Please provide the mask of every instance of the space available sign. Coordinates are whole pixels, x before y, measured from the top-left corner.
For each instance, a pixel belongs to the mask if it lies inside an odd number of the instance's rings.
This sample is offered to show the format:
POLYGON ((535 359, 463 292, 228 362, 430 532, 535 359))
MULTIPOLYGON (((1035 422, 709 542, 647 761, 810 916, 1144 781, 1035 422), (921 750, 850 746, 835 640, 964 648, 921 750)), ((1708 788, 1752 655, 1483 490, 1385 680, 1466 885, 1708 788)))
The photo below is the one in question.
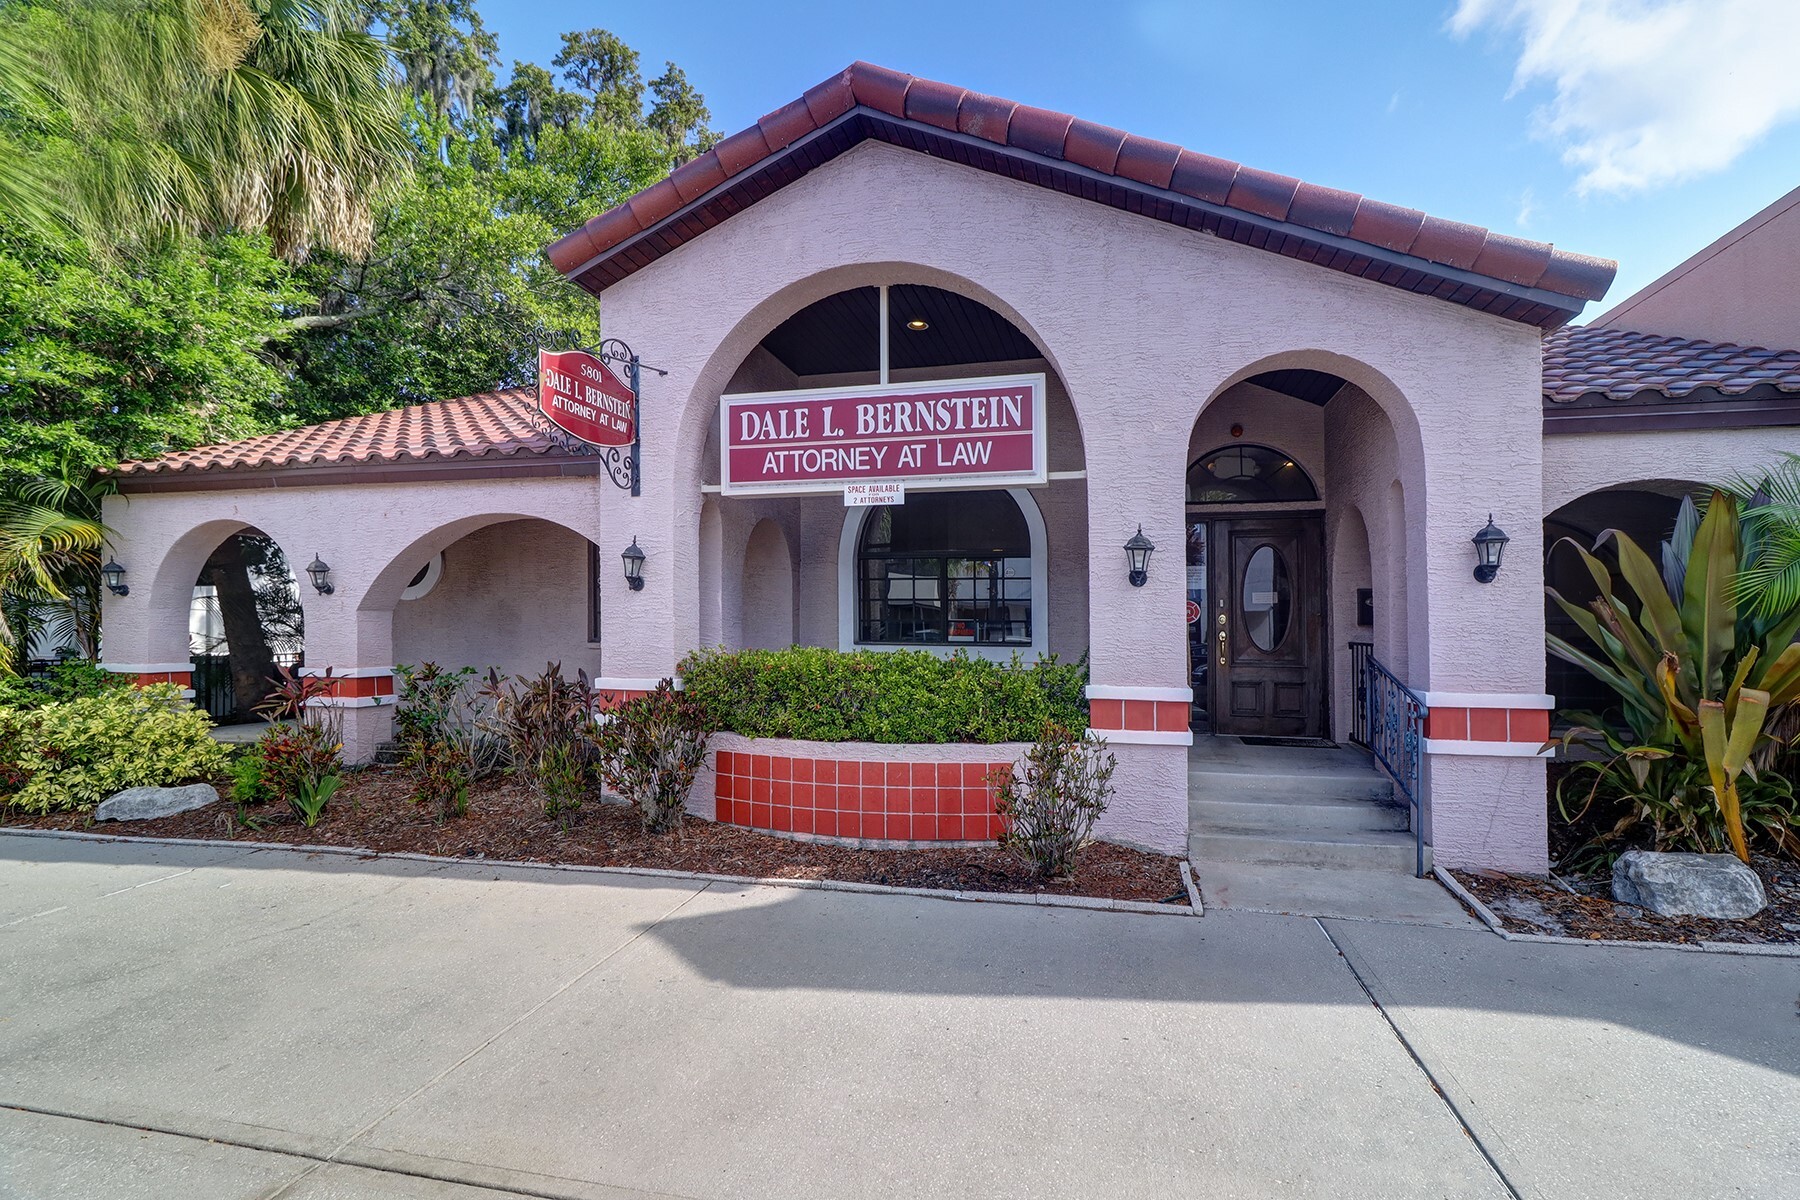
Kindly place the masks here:
POLYGON ((728 395, 721 399, 721 492, 728 495, 841 491, 849 482, 898 481, 914 487, 1039 484, 1046 480, 1045 375, 1035 374, 906 384, 728 395))
POLYGON ((597 357, 583 350, 539 351, 538 407, 546 419, 566 433, 583 442, 602 447, 625 447, 633 444, 636 434, 636 400, 630 387, 622 381, 597 357))

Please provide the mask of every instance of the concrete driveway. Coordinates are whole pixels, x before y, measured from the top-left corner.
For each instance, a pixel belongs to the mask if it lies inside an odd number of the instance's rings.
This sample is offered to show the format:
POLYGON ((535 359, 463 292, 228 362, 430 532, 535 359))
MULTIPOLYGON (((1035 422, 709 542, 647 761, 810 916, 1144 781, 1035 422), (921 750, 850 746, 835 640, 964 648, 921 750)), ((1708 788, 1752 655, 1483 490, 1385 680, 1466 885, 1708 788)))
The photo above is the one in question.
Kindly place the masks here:
POLYGON ((0 835, 0 1197, 54 1198, 901 1197, 1790 1197, 1800 1183, 1800 963, 1789 960, 1509 944, 1485 932, 1232 913, 1197 920, 825 892, 619 879, 550 871, 0 835))

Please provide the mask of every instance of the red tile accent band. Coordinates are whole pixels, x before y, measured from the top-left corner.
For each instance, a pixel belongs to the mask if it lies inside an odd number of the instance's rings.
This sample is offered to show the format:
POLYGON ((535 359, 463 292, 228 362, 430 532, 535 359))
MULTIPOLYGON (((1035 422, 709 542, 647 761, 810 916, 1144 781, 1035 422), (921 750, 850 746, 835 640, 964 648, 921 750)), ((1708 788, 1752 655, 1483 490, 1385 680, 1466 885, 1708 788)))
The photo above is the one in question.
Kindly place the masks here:
POLYGON ((174 683, 185 689, 192 688, 192 673, 188 671, 172 671, 174 672, 138 673, 135 677, 136 686, 147 686, 164 683, 174 683))
POLYGON ((332 676, 323 678, 328 685, 321 695, 339 698, 366 698, 378 696, 393 696, 395 692, 395 679, 391 674, 346 677, 332 676))
POLYGON ((715 755, 715 802, 718 821, 767 831, 861 840, 942 841, 991 841, 1001 830, 987 777, 1010 766, 1007 762, 978 762, 851 760, 721 751, 715 755))
POLYGON ((1100 731, 1135 731, 1184 732, 1190 730, 1191 710, 1190 702, 1179 700, 1117 699, 1095 699, 1089 700, 1089 726, 1100 731))
POLYGON ((1434 707, 1429 710, 1426 720, 1426 737, 1431 740, 1509 743, 1543 743, 1549 739, 1551 712, 1542 708, 1517 709, 1434 707))
POLYGON ((620 707, 626 702, 644 697, 649 694, 646 690, 624 689, 607 689, 597 693, 596 706, 603 711, 611 711, 620 707))

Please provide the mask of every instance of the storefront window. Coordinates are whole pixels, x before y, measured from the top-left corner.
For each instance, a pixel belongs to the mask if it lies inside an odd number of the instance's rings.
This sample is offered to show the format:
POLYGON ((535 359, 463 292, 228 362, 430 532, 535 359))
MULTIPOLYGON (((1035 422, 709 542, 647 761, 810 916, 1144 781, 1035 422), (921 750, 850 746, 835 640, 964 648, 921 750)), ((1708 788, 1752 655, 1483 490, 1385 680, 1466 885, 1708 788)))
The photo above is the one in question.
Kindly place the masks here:
POLYGON ((1028 646, 1032 643, 1033 610, 1030 531, 1017 503, 1005 490, 910 495, 904 504, 875 508, 866 517, 859 546, 857 642, 878 644, 1028 646))
POLYGON ((1257 503, 1318 500, 1316 488, 1304 470, 1280 451, 1259 445, 1239 444, 1220 448, 1202 456, 1189 468, 1187 480, 1188 503, 1193 504, 1257 503))

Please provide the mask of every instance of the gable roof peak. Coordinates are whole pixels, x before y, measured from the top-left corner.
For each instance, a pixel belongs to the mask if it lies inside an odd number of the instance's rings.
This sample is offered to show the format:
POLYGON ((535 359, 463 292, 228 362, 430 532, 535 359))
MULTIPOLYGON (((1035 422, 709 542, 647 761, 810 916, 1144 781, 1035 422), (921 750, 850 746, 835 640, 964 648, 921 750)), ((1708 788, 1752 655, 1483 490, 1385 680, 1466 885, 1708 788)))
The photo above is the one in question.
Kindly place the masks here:
POLYGON ((1558 328, 1607 291, 1617 264, 1261 170, 1085 120, 858 61, 673 171, 667 177, 548 246, 548 258, 565 275, 596 293, 864 140, 879 140, 1065 192, 1544 328, 1558 328))

